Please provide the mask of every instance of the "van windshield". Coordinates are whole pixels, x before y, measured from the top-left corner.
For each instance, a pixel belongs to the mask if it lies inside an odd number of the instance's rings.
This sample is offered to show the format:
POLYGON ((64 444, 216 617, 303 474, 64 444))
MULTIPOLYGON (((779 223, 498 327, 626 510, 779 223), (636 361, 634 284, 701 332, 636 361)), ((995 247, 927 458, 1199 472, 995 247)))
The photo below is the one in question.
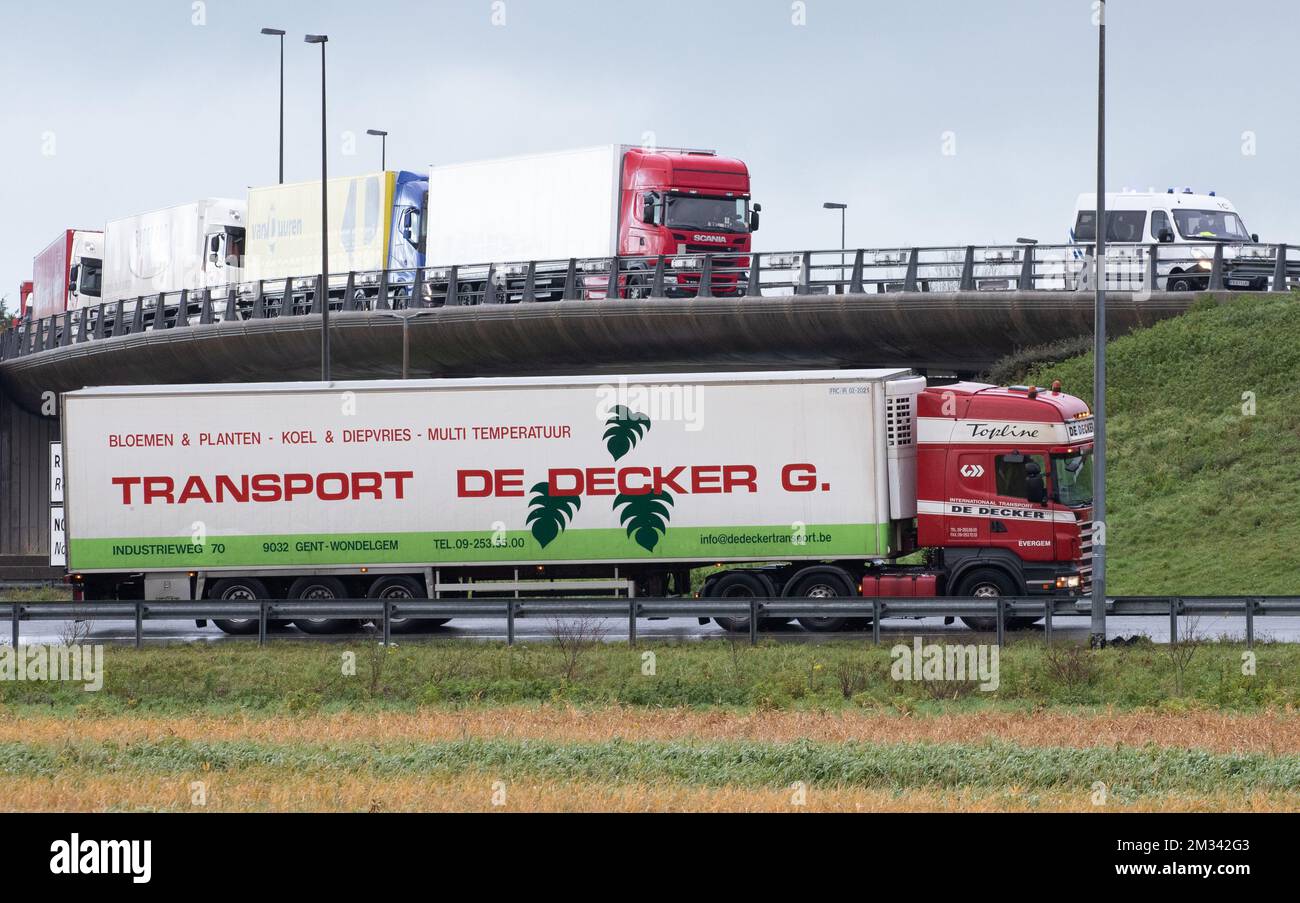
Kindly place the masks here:
POLYGON ((1175 209, 1173 215, 1179 232, 1185 240, 1195 241, 1200 240, 1249 241, 1250 238, 1242 221, 1236 213, 1217 210, 1203 210, 1175 209))

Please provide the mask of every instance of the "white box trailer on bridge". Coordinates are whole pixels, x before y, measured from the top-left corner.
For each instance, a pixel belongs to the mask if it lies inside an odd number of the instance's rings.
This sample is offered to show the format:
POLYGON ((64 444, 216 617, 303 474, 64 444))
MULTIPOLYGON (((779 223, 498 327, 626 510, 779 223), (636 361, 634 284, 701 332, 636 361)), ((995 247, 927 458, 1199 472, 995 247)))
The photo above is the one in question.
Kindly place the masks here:
MULTIPOLYGON (((725 562, 766 562, 768 567, 715 574, 704 587, 706 595, 853 595, 867 576, 881 594, 935 595, 945 576, 1002 556, 1015 575, 991 581, 1005 593, 1079 591, 1079 498, 1065 495, 1057 505, 1024 496, 1053 453, 1068 454, 1077 475, 1089 437, 1068 422, 1087 407, 1072 397, 970 386, 925 390, 925 378, 891 369, 612 377, 599 376, 99 388, 65 393, 62 418, 69 570, 91 598, 174 598, 174 587, 189 586, 195 599, 421 597, 465 593, 481 578, 525 590, 549 587, 545 579, 617 578, 638 595, 691 595, 690 569, 725 562), (916 549, 919 487, 925 487, 922 532, 953 548, 949 568, 879 570, 878 564, 916 549), (1000 505, 986 516, 1006 525, 991 536, 974 511, 981 491, 1000 505), (950 466, 972 476, 970 486, 944 487, 950 466), (918 436, 931 442, 929 467, 919 472, 918 436), (948 438, 972 417, 981 428, 967 436, 948 438), (933 408, 936 425, 918 430, 918 413, 933 408), (944 511, 946 493, 960 493, 961 511, 944 511)), ((338 622, 302 621, 307 631, 338 630, 338 622)), ((222 622, 223 630, 255 630, 257 624, 222 622)))
POLYGON ((232 284, 240 281, 245 232, 245 201, 236 199, 208 198, 112 221, 106 225, 104 237, 105 251, 103 281, 103 299, 108 302, 232 284))

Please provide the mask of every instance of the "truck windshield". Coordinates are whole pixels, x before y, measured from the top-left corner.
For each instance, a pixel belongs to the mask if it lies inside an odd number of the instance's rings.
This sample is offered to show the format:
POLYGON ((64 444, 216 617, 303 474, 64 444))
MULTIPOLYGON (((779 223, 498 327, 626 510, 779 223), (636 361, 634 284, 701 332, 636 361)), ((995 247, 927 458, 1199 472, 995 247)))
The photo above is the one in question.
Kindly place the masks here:
POLYGON ((1084 507, 1092 504, 1092 454, 1089 450, 1079 453, 1052 456, 1053 475, 1053 484, 1056 502, 1071 507, 1084 507))
POLYGON ((1178 229, 1183 238, 1190 241, 1202 240, 1249 241, 1250 237, 1237 213, 1213 210, 1201 210, 1175 209, 1173 215, 1178 229))
POLYGON ((748 232, 748 201, 744 199, 703 197, 691 195, 670 195, 666 199, 666 223, 667 227, 707 231, 741 233, 748 232))

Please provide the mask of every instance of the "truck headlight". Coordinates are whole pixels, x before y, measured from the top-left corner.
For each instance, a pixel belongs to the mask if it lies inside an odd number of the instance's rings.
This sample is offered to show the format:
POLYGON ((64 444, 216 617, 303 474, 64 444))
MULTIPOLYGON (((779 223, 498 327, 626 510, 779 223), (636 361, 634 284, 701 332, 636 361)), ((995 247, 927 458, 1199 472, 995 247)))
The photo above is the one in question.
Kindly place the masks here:
POLYGON ((1197 267, 1203 270, 1208 270, 1212 268, 1212 261, 1203 259, 1197 261, 1197 267))

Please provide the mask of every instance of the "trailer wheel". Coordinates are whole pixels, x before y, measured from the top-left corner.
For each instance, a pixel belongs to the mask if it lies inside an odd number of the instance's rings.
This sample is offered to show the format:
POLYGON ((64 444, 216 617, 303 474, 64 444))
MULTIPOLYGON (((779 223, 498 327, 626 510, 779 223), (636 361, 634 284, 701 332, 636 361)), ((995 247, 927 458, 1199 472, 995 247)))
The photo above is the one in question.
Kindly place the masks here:
MULTIPOLYGON (((209 598, 224 601, 253 601, 269 598, 268 590, 262 581, 252 578, 228 578, 217 581, 209 591, 209 598)), ((213 619, 212 623, 224 632, 231 635, 250 635, 258 632, 259 621, 255 618, 240 618, 238 619, 213 619)))
MULTIPOLYGON (((851 585, 842 577, 831 571, 820 570, 797 579, 788 595, 795 597, 806 597, 820 599, 847 597, 854 595, 851 585)), ((850 619, 845 617, 803 617, 796 619, 804 628, 813 632, 835 632, 845 629, 849 624, 850 619)))
MULTIPOLYGON (((331 577, 316 576, 299 578, 291 585, 288 598, 321 601, 336 599, 346 599, 348 594, 344 585, 340 580, 331 577)), ((359 621, 348 619, 314 618, 295 618, 293 624, 304 632, 314 634, 334 634, 358 630, 360 625, 359 621)))
MULTIPOLYGON (((774 595, 771 585, 761 575, 735 571, 724 574, 713 583, 709 595, 715 598, 742 599, 759 598, 774 595)), ((725 630, 735 633, 748 633, 750 617, 723 617, 714 619, 717 624, 725 630)))
MULTIPOLYGON (((1017 595, 1017 590, 1012 580, 1004 571, 988 568, 976 570, 964 578, 956 595, 984 598, 994 598, 1017 595)), ((973 630, 984 632, 995 632, 997 628, 997 617, 961 617, 962 621, 973 630)), ((1037 619, 1022 617, 1007 617, 1004 623, 1005 629, 1010 630, 1024 629, 1034 624, 1037 619)))
MULTIPOLYGON (((410 577, 400 576, 379 577, 368 590, 367 597, 371 599, 387 599, 406 600, 427 598, 419 582, 410 577)), ((390 620, 390 630, 395 633, 410 633, 421 632, 444 625, 450 619, 412 619, 395 617, 390 620)))

